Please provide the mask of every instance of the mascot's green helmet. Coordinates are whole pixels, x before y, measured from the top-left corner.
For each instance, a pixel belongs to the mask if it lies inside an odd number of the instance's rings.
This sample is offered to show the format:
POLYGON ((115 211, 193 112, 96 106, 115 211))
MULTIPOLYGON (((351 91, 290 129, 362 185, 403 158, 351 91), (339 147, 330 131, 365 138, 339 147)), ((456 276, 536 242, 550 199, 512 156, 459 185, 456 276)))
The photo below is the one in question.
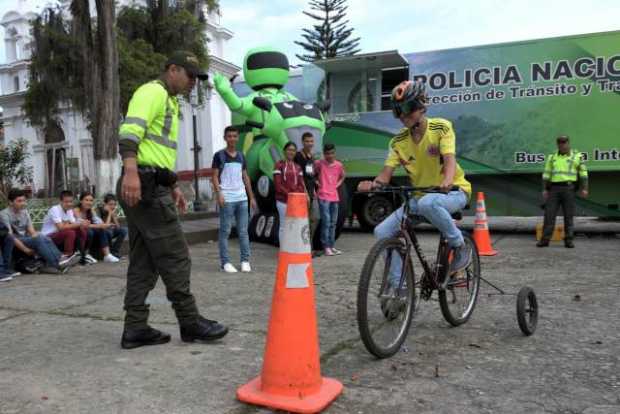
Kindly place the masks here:
POLYGON ((286 55, 274 48, 266 46, 252 49, 248 51, 244 59, 244 76, 246 84, 254 90, 258 90, 267 87, 274 87, 278 89, 282 88, 288 81, 289 77, 289 63, 286 55))

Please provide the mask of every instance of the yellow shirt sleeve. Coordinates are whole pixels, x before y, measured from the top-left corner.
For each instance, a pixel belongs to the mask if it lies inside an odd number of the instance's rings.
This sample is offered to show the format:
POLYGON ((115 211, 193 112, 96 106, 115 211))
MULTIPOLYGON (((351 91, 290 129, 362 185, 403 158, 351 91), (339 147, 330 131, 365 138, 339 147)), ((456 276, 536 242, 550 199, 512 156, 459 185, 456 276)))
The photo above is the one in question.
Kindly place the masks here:
POLYGON ((448 122, 448 128, 446 132, 441 135, 440 140, 440 155, 446 155, 450 154, 455 155, 456 151, 455 139, 455 134, 451 124, 448 122))
POLYGON ((400 166, 401 165, 400 158, 397 151, 393 148, 392 144, 390 142, 390 146, 387 158, 386 159, 384 165, 389 167, 396 168, 400 166))

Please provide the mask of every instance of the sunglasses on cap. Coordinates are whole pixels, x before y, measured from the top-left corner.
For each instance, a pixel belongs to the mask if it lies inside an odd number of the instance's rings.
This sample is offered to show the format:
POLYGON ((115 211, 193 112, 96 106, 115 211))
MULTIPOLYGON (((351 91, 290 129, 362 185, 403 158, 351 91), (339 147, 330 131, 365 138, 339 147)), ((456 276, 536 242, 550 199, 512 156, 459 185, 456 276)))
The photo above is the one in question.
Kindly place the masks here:
POLYGON ((391 101, 392 110, 393 114, 395 118, 399 118, 403 115, 408 115, 418 110, 425 108, 423 104, 416 100, 412 101, 397 102, 391 101))

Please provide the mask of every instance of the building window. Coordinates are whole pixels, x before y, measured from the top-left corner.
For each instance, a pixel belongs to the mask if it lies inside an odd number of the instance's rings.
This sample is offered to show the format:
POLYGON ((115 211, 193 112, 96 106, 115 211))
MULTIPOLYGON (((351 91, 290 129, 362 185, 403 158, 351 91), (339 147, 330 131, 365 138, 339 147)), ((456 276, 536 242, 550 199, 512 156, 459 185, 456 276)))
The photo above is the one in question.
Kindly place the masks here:
POLYGON ((15 92, 19 92, 20 90, 20 83, 19 76, 15 76, 14 79, 14 88, 15 92))

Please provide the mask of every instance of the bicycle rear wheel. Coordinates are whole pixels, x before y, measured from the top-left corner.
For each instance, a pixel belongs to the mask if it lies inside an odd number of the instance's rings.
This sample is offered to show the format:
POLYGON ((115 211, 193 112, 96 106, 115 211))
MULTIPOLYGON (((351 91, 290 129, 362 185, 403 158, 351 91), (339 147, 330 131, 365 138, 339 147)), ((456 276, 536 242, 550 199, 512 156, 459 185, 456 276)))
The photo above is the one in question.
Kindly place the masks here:
POLYGON ((391 286, 389 279, 391 265, 395 257, 399 257, 405 263, 405 245, 402 239, 396 238, 379 240, 371 249, 365 261, 361 274, 358 288, 357 311, 358 326, 361 338, 368 351, 378 358, 384 358, 392 356, 399 350, 407 335, 412 320, 415 307, 415 290, 413 268, 410 259, 404 265, 405 270, 400 277, 404 277, 400 290, 397 286, 391 286))
POLYGON ((480 287, 480 278, 481 272, 479 255, 474 241, 469 234, 463 234, 465 243, 471 247, 472 253, 472 259, 470 264, 464 271, 451 275, 445 290, 440 288, 439 293, 439 297, 440 307, 445 320, 453 326, 458 326, 466 322, 471 316, 475 307, 480 287))

